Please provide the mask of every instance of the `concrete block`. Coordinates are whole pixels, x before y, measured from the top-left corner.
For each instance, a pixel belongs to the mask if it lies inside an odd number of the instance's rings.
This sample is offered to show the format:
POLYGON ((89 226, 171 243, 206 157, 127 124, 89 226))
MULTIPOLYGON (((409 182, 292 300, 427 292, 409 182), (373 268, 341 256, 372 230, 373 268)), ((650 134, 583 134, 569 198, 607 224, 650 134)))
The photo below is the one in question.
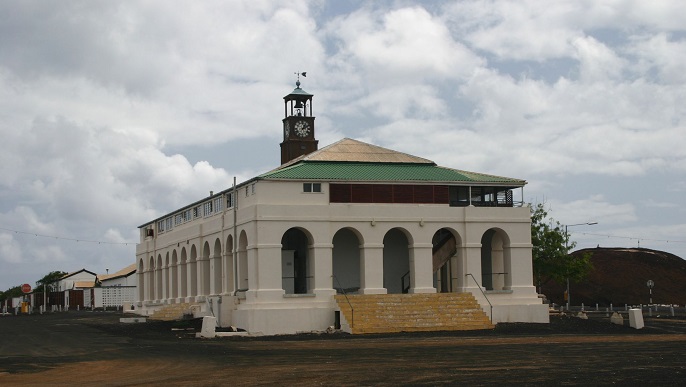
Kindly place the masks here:
POLYGON ((616 312, 614 312, 610 318, 610 322, 613 324, 620 325, 624 325, 624 319, 622 315, 616 312))
POLYGON ((629 309, 629 322, 631 327, 637 329, 642 329, 644 326, 644 322, 643 318, 642 311, 643 310, 639 309, 631 308, 633 309, 629 309))
POLYGON ((216 317, 210 316, 204 316, 203 319, 202 328, 200 333, 200 337, 213 338, 216 336, 216 317))

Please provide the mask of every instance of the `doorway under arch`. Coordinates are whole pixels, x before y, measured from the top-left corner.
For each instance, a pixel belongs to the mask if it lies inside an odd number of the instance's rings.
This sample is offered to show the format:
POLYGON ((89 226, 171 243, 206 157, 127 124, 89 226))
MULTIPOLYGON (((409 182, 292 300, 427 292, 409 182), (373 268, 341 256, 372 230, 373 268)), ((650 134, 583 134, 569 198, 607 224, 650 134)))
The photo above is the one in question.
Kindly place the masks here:
POLYGON ((334 278, 333 285, 336 290, 339 294, 344 292, 349 294, 358 292, 361 285, 360 277, 361 279, 360 252, 362 242, 358 233, 354 230, 348 228, 344 228, 335 233, 332 242, 333 246, 332 257, 332 266, 334 278))
POLYGON ((312 288, 310 270, 312 266, 309 260, 309 251, 310 239, 306 233, 301 229, 297 228, 291 228, 284 233, 281 240, 282 250, 282 286, 286 294, 308 294, 312 288))
POLYGON ((386 233, 383 239, 383 284, 389 294, 396 294, 405 293, 414 285, 410 283, 409 246, 410 242, 407 235, 406 231, 399 228, 393 228, 386 233))
POLYGON ((506 233, 500 229, 493 228, 486 231, 483 235, 481 241, 481 260, 482 286, 487 290, 504 290, 511 285, 511 273, 508 272, 510 257, 509 239, 506 233))
POLYGON ((179 271, 179 277, 180 292, 179 297, 188 297, 188 285, 187 272, 188 268, 187 255, 186 247, 182 247, 181 252, 180 264, 179 271))
POLYGON ((461 238, 455 231, 447 228, 441 228, 434 233, 432 240, 433 247, 432 250, 432 262, 434 277, 434 286, 438 292, 446 293, 450 292, 454 292, 463 285, 460 267, 461 261, 460 256, 461 238))
POLYGON ((248 241, 246 232, 242 231, 240 234, 238 246, 238 261, 239 283, 239 290, 249 290, 249 279, 248 260, 247 251, 248 241))

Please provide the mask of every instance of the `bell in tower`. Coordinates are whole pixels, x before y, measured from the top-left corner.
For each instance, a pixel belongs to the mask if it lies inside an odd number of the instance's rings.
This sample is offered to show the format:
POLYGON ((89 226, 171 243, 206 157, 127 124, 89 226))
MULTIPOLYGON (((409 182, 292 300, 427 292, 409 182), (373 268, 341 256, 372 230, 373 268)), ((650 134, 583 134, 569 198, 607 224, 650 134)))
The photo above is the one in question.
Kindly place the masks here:
POLYGON ((318 149, 318 142, 315 138, 314 133, 314 117, 312 111, 312 101, 313 95, 308 93, 300 88, 300 74, 305 78, 306 72, 297 73, 296 88, 289 94, 284 97, 285 109, 285 116, 283 120, 283 141, 280 145, 281 149, 281 163, 283 164, 296 158, 313 152, 318 149))

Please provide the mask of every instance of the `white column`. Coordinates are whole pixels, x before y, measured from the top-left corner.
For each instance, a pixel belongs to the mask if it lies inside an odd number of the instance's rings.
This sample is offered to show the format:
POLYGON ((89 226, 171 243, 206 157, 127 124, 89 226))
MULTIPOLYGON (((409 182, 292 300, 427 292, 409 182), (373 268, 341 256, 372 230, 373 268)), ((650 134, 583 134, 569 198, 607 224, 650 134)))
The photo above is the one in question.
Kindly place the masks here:
POLYGON ((466 292, 471 292, 474 294, 481 294, 478 288, 481 284, 482 279, 481 262, 481 243, 466 243, 464 250, 464 277, 463 288, 459 291, 466 292), (478 286, 475 282, 476 281, 478 282, 478 286))
POLYGON ((333 244, 316 244, 309 250, 313 258, 310 262, 314 266, 310 269, 314 276, 313 292, 318 296, 327 297, 333 296, 336 292, 333 288, 333 262, 332 260, 333 244))
POLYGON ((223 256, 223 266, 222 264, 223 277, 222 281, 223 287, 223 294, 228 294, 233 292, 234 284, 234 266, 233 261, 234 257, 232 251, 227 251, 223 256))
POLYGON ((416 243, 410 246, 410 251, 411 287, 409 290, 410 293, 435 293, 436 290, 433 286, 433 271, 432 252, 433 244, 429 243, 416 243))
POLYGON ((248 270, 250 289, 246 293, 246 300, 249 302, 266 302, 282 300, 285 293, 282 287, 281 268, 281 243, 277 244, 260 244, 256 246, 248 246, 248 270))
POLYGON ((363 245, 360 256, 360 267, 362 271, 360 275, 361 285, 360 293, 365 294, 386 294, 388 290, 383 287, 383 243, 377 243, 373 244, 369 243, 363 245))
POLYGON ((210 265, 210 294, 221 294, 223 291, 223 280, 222 282, 223 275, 222 258, 221 253, 220 255, 212 256, 209 263, 210 265))

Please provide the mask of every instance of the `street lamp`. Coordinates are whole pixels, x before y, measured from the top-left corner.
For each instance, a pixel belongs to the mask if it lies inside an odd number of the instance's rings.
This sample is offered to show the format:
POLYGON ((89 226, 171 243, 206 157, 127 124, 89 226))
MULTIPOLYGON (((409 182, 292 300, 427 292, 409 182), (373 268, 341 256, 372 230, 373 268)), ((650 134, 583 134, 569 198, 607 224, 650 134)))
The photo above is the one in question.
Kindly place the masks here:
MULTIPOLYGON (((565 250, 566 248, 567 255, 569 255, 568 238, 569 240, 568 228, 571 227, 585 225, 596 225, 599 223, 594 221, 593 222, 589 222, 567 225, 565 225, 565 250)), ((566 308, 568 312, 571 304, 570 289, 570 283, 569 276, 567 276, 567 281, 566 287, 567 299, 566 308)))
POLYGON ((649 305, 652 305, 653 301, 652 300, 652 290, 654 286, 654 281, 652 280, 648 280, 647 282, 647 286, 649 289, 649 305))

